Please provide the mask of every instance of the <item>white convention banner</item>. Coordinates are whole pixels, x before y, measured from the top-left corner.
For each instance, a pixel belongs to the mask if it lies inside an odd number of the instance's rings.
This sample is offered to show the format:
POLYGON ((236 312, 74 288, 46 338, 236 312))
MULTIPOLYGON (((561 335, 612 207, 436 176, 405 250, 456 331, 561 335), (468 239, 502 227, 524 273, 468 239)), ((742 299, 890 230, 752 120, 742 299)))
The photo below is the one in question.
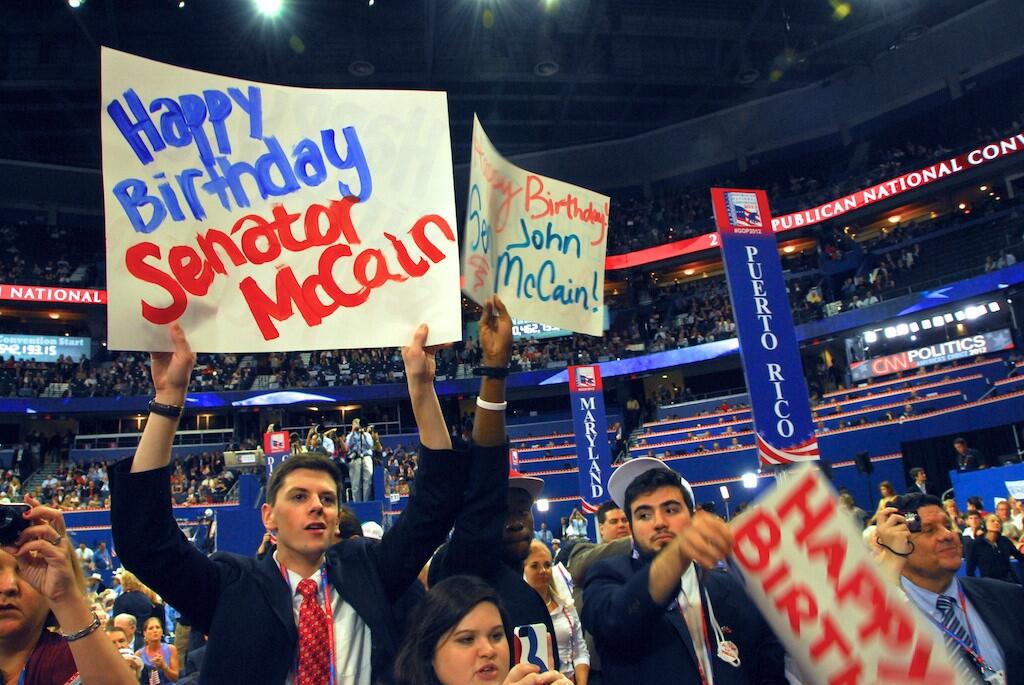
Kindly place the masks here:
POLYGON ((488 139, 478 119, 474 117, 469 189, 467 203, 463 256, 464 292, 479 304, 496 292, 514 317, 595 336, 603 335, 604 275, 610 198, 599 193, 523 170, 501 156, 488 139))
POLYGON ((431 344, 461 340, 460 278, 446 94, 439 92, 304 89, 264 84, 184 69, 104 48, 102 52, 102 103, 101 118, 108 282, 108 340, 111 349, 168 350, 167 323, 181 322, 195 351, 243 352, 391 346, 406 345, 419 322, 429 323, 431 344))
POLYGON ((887 581, 866 548, 852 518, 839 509, 837 493, 819 471, 808 465, 792 469, 767 493, 756 500, 750 510, 731 522, 735 538, 733 556, 745 577, 747 591, 800 668, 805 683, 898 685, 968 685, 955 671, 940 634, 891 581, 887 581))

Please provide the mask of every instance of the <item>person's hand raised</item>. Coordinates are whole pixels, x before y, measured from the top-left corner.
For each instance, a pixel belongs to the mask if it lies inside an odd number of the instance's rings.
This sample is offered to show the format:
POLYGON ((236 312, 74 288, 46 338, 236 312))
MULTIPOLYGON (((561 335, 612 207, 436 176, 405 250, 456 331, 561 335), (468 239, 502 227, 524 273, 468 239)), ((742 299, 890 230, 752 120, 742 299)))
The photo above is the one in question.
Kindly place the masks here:
POLYGON ((419 325, 415 331, 409 345, 401 349, 407 381, 411 385, 429 384, 433 382, 436 371, 435 351, 439 348, 432 346, 425 346, 429 331, 428 325, 424 323, 419 325))
POLYGON ((151 352, 151 372, 157 401, 162 403, 181 406, 184 402, 192 372, 196 363, 196 355, 191 349, 183 330, 178 323, 174 323, 169 328, 174 349, 172 352, 151 352))
POLYGON ((511 358, 512 336, 512 320, 505 306, 497 295, 493 295, 485 301, 479 322, 479 337, 484 366, 503 368, 508 366, 511 358))
POLYGON ((60 602, 80 593, 72 564, 77 563, 71 545, 66 536, 66 528, 60 510, 42 506, 32 497, 26 496, 23 501, 31 507, 24 517, 32 523, 18 535, 14 545, 3 548, 18 559, 19 576, 51 602, 60 602))
POLYGON ((673 541, 677 553, 682 557, 685 568, 691 560, 705 568, 712 568, 731 553, 733 542, 733 534, 728 525, 720 517, 699 509, 693 516, 691 523, 673 541))

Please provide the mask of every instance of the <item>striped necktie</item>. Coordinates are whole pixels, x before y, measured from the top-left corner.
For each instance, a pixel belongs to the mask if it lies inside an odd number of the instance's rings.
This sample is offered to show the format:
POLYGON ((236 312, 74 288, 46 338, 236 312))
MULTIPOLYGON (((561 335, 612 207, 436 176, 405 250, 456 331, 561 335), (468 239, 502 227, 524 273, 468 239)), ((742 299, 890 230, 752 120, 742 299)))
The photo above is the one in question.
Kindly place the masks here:
POLYGON ((959 672, 967 676, 967 682, 976 682, 981 675, 981 670, 974 658, 967 650, 978 654, 978 649, 972 637, 960 621, 955 611, 955 600, 947 595, 938 595, 936 602, 936 608, 940 612, 942 626, 945 631, 943 635, 945 643, 950 654, 953 658, 959 672))

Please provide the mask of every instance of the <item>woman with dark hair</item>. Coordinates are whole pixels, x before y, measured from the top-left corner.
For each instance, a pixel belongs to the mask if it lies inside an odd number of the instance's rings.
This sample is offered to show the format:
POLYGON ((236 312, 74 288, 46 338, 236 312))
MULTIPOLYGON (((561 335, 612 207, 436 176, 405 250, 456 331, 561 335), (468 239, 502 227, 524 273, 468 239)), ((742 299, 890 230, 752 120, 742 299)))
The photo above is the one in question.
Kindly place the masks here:
POLYGON ((505 630, 507 618, 498 596, 491 587, 478 578, 470 576, 453 576, 432 587, 411 616, 408 633, 396 660, 395 670, 396 682, 400 685, 469 685, 475 683, 491 683, 495 685, 571 685, 564 675, 554 670, 540 674, 536 665, 520 664, 510 670, 510 651, 505 630))
POLYGON ((880 497, 876 511, 868 523, 871 524, 877 524, 879 513, 886 508, 891 500, 897 497, 896 491, 891 481, 885 480, 879 484, 880 497))

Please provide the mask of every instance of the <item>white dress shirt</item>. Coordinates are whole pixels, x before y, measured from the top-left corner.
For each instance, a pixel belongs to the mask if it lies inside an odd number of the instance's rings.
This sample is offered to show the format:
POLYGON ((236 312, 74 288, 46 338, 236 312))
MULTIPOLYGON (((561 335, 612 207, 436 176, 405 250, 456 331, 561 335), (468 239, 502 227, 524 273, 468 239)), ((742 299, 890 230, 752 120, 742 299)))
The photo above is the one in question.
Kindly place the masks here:
POLYGON ((695 567, 692 563, 683 574, 681 581, 681 590, 677 599, 692 640, 695 652, 704 671, 707 685, 713 685, 714 679, 709 655, 708 646, 705 642, 704 619, 702 604, 702 595, 695 567))
MULTIPOLYGON (((328 585, 332 598, 331 602, 334 624, 333 628, 336 677, 336 685, 372 685, 371 643, 371 631, 355 610, 342 599, 339 593, 328 585)), ((300 608, 303 598, 296 588, 303 577, 289 568, 287 572, 289 585, 292 591, 293 615, 298 626, 300 608)), ((310 577, 317 585, 317 601, 322 610, 324 605, 323 588, 321 582, 321 570, 319 569, 310 577)), ((296 676, 294 663, 284 685, 292 685, 296 676)), ((276 562, 278 556, 275 550, 274 557, 276 562)))

